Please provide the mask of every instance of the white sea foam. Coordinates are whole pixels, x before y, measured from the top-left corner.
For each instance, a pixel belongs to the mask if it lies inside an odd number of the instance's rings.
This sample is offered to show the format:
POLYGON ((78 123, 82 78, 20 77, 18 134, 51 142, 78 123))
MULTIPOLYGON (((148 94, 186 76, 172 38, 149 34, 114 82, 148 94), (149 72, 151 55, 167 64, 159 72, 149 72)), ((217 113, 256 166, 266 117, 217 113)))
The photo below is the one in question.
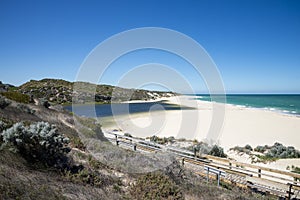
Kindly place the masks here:
MULTIPOLYGON (((235 105, 236 107, 241 108, 246 108, 248 106, 242 105, 235 105)), ((235 104, 231 104, 229 105, 233 105, 235 104)))

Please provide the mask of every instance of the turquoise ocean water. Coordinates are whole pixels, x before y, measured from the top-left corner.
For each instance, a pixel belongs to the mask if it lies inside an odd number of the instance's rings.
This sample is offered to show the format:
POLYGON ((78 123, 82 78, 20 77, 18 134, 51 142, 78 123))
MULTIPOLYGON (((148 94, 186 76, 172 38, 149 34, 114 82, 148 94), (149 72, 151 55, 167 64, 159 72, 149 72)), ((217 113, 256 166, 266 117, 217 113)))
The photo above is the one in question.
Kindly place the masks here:
MULTIPOLYGON (((229 104, 236 105, 244 107, 249 107, 262 109, 280 112, 282 113, 294 115, 299 115, 300 117, 300 94, 291 94, 287 95, 279 94, 273 95, 269 94, 267 95, 259 94, 261 95, 253 94, 241 95, 228 94, 230 95, 226 95, 226 103, 229 104)), ((198 95, 193 95, 193 98, 200 100, 207 101, 211 101, 211 99, 210 95, 196 94, 198 95)), ((218 100, 219 98, 218 97, 213 99, 214 101, 224 103, 224 101, 222 100, 218 100)))

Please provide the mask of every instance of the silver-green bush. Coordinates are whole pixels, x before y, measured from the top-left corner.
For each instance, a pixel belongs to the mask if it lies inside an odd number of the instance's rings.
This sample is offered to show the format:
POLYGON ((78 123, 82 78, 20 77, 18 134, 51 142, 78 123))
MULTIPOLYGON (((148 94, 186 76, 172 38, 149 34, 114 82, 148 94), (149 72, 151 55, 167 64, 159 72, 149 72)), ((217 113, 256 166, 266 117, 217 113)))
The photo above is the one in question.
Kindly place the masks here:
POLYGON ((48 166, 52 166, 60 168, 66 164, 67 160, 66 154, 70 151, 70 148, 68 147, 69 139, 58 133, 56 127, 46 122, 38 122, 30 125, 29 127, 24 125, 23 123, 16 123, 10 128, 6 130, 1 133, 3 142, 3 146, 8 146, 12 147, 15 151, 19 152, 24 158, 31 162, 39 162, 48 166))

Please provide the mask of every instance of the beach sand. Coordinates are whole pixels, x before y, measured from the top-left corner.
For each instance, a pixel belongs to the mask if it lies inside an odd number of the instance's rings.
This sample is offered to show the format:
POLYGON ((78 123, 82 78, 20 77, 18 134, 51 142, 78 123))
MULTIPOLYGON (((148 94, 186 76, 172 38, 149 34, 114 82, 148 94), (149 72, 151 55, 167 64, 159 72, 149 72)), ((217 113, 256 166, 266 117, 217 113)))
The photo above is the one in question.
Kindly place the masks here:
MULTIPOLYGON (((145 137, 155 135, 162 137, 166 137, 173 136, 177 138, 196 139, 200 141, 206 138, 211 125, 213 110, 213 103, 197 100, 192 100, 190 96, 175 96, 177 97, 164 98, 158 100, 164 100, 171 104, 178 104, 185 106, 193 107, 193 109, 176 110, 168 111, 158 111, 120 116, 115 117, 115 123, 106 123, 113 119, 103 119, 103 131, 109 131, 115 129, 119 129, 132 135, 140 137, 145 137)), ((280 142, 286 146, 293 146, 300 150, 300 118, 298 117, 265 110, 240 107, 232 105, 223 104, 226 110, 222 129, 218 134, 218 144, 226 150, 235 146, 242 146, 249 144, 253 147, 260 145, 271 145, 276 142, 280 142)))

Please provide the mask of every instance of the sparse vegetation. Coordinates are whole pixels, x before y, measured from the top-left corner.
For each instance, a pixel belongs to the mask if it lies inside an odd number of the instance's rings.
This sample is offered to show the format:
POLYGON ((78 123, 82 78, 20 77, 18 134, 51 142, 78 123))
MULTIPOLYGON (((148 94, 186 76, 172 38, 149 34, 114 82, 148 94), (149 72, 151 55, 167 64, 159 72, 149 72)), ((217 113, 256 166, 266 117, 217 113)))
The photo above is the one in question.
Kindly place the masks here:
POLYGON ((163 199, 170 199, 177 200, 184 199, 182 192, 178 186, 171 179, 165 175, 161 173, 155 172, 157 173, 149 173, 145 175, 140 176, 137 180, 135 184, 131 186, 130 191, 130 193, 133 199, 138 199, 136 200, 144 199, 142 200, 163 199))
POLYGON ((73 173, 70 171, 69 170, 65 172, 65 176, 66 178, 74 183, 77 183, 84 184, 96 187, 103 187, 103 186, 112 184, 116 181, 111 178, 111 177, 103 175, 98 172, 97 171, 86 168, 83 168, 78 171, 79 172, 73 173))
POLYGON ((77 148, 83 151, 87 150, 86 149, 86 147, 79 137, 78 136, 76 137, 71 137, 70 140, 70 144, 73 146, 71 147, 77 148))
POLYGON ((0 108, 3 109, 9 105, 10 103, 7 99, 0 95, 0 108))
POLYGON ((102 103, 109 103, 113 100, 114 101, 129 100, 145 100, 152 99, 156 96, 157 97, 161 97, 169 95, 174 93, 168 92, 169 93, 156 91, 156 92, 144 90, 138 90, 121 88, 108 85, 97 85, 89 83, 83 82, 69 82, 64 80, 54 79, 43 79, 38 81, 36 80, 32 80, 20 86, 15 90, 22 93, 27 94, 37 99, 43 98, 53 104, 65 104, 78 103, 80 104, 93 102, 102 103), (73 89, 77 90, 73 93, 73 89), (150 92, 153 95, 149 95, 150 92))
POLYGON ((243 147, 236 146, 232 148, 229 149, 231 150, 242 153, 250 154, 253 149, 248 143, 247 145, 246 145, 243 147))
POLYGON ((154 136, 149 137, 150 141, 160 144, 174 143, 175 142, 175 138, 173 136, 160 138, 160 137, 154 135, 154 136))
POLYGON ((9 91, 5 92, 2 92, 1 95, 6 97, 7 98, 11 100, 13 100, 20 103, 24 103, 26 104, 30 103, 30 96, 25 94, 19 93, 21 92, 13 91, 9 91))
POLYGON ((35 112, 36 111, 31 109, 26 105, 22 104, 18 104, 17 107, 20 111, 25 112, 29 114, 34 114, 35 112))

